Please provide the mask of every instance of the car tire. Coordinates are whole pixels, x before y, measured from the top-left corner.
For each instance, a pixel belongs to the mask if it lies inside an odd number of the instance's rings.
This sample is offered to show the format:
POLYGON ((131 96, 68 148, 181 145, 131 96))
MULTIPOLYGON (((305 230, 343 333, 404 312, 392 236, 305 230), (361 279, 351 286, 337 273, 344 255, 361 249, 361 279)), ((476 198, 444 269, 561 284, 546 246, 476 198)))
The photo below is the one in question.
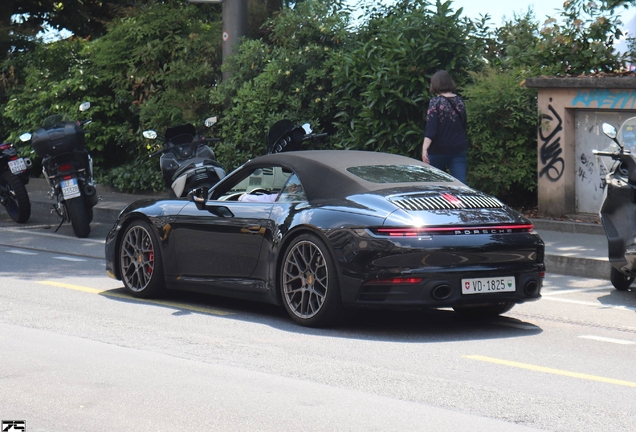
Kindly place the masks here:
POLYGON ((344 316, 344 308, 342 303, 338 276, 335 263, 325 243, 316 236, 311 234, 302 234, 293 240, 286 249, 279 271, 280 290, 284 306, 291 318, 300 325, 310 327, 326 327, 338 324, 344 316))
POLYGON ((618 270, 612 266, 610 274, 610 278, 611 282, 615 289, 622 291, 627 291, 630 287, 634 281, 634 277, 629 277, 625 275, 618 270))
POLYGON ((499 302, 501 303, 460 306, 453 307, 454 311, 464 318, 480 320, 485 319, 492 319, 512 309, 516 303, 512 302, 499 302))
POLYGON ((164 289, 164 280, 159 239, 154 230, 144 221, 139 220, 134 222, 126 228, 118 249, 118 255, 122 281, 126 290, 135 297, 144 298, 158 297, 164 289))

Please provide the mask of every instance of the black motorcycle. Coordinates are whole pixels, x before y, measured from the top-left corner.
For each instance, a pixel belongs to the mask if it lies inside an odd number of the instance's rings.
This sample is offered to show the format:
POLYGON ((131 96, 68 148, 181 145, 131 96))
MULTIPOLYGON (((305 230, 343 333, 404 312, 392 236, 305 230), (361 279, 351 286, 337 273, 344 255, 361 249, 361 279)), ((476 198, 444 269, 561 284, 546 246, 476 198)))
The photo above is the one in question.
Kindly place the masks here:
MULTIPOLYGON (((42 160, 42 170, 45 178, 51 188, 50 198, 55 200, 53 207, 54 211, 60 216, 61 221, 57 228, 56 232, 64 222, 70 221, 75 235, 80 238, 87 237, 90 233, 90 226, 93 216, 93 207, 98 203, 98 198, 93 177, 93 166, 92 159, 85 145, 85 132, 83 127, 91 122, 91 118, 80 122, 67 119, 60 115, 54 115, 46 118, 42 127, 31 134, 27 132, 20 137, 22 141, 30 141, 35 152, 42 160)), ((90 102, 80 104, 79 110, 83 112, 90 108, 90 102)))
POLYGON ((310 126, 307 122, 301 126, 297 126, 290 120, 285 119, 277 122, 270 128, 267 137, 267 154, 272 154, 291 151, 297 151, 301 149, 302 144, 306 141, 310 141, 328 136, 328 133, 313 134, 310 126))
POLYGON ((636 276, 636 156, 625 148, 626 138, 636 130, 636 116, 625 121, 618 133, 614 126, 604 123, 602 127, 604 134, 613 140, 614 144, 604 151, 593 150, 594 155, 611 159, 612 163, 606 167, 607 173, 605 178, 606 184, 600 215, 608 242, 608 253, 611 266, 610 278, 613 286, 618 290, 623 291, 629 289, 636 276))
MULTIPOLYGON (((150 157, 160 155, 160 166, 165 184, 169 190, 170 196, 179 198, 187 196, 188 192, 199 187, 209 188, 223 178, 226 174, 221 164, 216 161, 214 151, 209 147, 208 143, 219 141, 219 138, 207 138, 198 134, 193 124, 184 124, 168 128, 163 138, 164 144, 162 148, 152 153, 150 157)), ((159 137, 153 129, 142 132, 145 138, 154 140, 159 137)), ((210 117, 205 122, 206 127, 212 127, 216 122, 216 117, 210 117)))
POLYGON ((27 222, 30 217, 31 211, 31 206, 29 197, 25 186, 29 181, 32 166, 31 159, 19 157, 18 153, 13 143, 0 143, 0 202, 6 209, 11 218, 16 222, 21 223, 27 222))

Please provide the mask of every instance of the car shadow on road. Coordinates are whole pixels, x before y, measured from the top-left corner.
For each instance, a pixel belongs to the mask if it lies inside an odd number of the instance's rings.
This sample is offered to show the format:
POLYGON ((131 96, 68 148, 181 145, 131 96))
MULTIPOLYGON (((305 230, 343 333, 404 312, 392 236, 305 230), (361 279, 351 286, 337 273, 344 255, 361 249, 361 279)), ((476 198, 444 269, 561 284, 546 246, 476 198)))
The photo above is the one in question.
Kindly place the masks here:
POLYGON ((117 301, 157 305, 172 309, 174 318, 194 314, 206 314, 217 319, 230 319, 267 325, 282 331, 298 334, 321 337, 334 337, 410 343, 435 343, 472 340, 484 340, 533 336, 541 333, 542 329, 537 325, 509 316, 500 316, 490 320, 475 320, 463 318, 450 309, 390 310, 350 310, 345 320, 339 326, 330 328, 310 328, 301 326, 292 321, 283 308, 275 305, 196 293, 178 291, 168 292, 159 299, 146 300, 133 297, 122 288, 104 291, 100 294, 117 301))

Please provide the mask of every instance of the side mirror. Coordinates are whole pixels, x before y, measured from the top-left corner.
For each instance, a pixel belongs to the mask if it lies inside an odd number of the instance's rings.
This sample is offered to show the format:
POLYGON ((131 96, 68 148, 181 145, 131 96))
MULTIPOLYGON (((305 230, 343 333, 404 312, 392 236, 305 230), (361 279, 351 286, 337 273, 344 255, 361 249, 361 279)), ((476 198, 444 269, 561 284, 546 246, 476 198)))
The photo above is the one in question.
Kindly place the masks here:
POLYGON ((208 193, 208 187, 201 187, 190 191, 187 196, 188 200, 195 203, 196 207, 200 210, 203 210, 207 201, 208 193))
POLYGON ((145 132, 144 130, 142 134, 145 138, 153 140, 157 138, 157 134, 156 131, 152 130, 146 130, 145 132))
POLYGON ((608 137, 613 140, 615 140, 617 136, 617 132, 616 128, 612 125, 607 123, 603 123, 602 128, 603 133, 608 137))
POLYGON ((307 135, 311 134, 312 132, 312 130, 309 123, 306 123, 302 125, 302 127, 305 131, 307 135))
POLYGON ((32 136, 32 134, 28 132, 23 134, 19 137, 22 142, 26 142, 31 140, 32 136))
POLYGON ((217 117, 215 116, 213 117, 209 117, 211 118, 206 119, 204 123, 207 128, 212 127, 213 125, 217 123, 217 117))
POLYGON ((88 110, 91 106, 90 102, 85 102, 79 105, 79 111, 83 112, 88 110))
POLYGON ((209 190, 207 187, 202 187, 193 190, 189 192, 187 196, 188 200, 195 203, 197 209, 202 210, 206 210, 211 213, 219 217, 234 217, 234 215, 231 211, 227 206, 219 205, 208 205, 207 201, 209 190))

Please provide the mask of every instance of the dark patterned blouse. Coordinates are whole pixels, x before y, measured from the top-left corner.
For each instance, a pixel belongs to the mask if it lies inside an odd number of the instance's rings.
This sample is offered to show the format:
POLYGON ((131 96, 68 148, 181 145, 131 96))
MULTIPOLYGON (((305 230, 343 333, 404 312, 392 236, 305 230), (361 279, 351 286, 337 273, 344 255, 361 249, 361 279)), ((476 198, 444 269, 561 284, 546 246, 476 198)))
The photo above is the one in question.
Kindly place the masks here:
POLYGON ((428 149, 428 153, 433 154, 441 154, 458 153, 467 149, 468 145, 465 130, 467 117, 465 104, 463 100, 459 95, 452 97, 436 96, 430 100, 426 118, 425 136, 431 139, 431 144, 428 149))

